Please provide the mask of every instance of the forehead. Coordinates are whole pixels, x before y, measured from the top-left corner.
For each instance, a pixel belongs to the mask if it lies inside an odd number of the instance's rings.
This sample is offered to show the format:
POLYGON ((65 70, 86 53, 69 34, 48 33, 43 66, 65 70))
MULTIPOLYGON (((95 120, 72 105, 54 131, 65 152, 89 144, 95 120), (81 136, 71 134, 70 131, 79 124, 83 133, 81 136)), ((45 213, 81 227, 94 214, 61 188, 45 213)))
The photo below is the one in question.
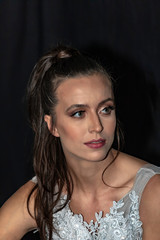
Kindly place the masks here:
POLYGON ((113 98, 113 95, 111 83, 107 76, 100 74, 93 74, 95 75, 87 76, 78 76, 74 78, 70 78, 61 83, 57 90, 57 94, 58 102, 62 102, 70 104, 70 103, 74 104, 75 103, 87 103, 94 100, 96 101, 100 101, 104 99, 105 98, 113 98))

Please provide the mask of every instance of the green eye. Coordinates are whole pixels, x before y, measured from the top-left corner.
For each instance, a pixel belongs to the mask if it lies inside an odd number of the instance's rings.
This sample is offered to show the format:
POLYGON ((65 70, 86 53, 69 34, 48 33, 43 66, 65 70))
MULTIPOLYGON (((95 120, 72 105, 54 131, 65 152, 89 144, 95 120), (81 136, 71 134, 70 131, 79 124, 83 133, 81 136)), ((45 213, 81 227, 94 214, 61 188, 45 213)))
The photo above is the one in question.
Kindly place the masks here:
POLYGON ((115 109, 114 108, 113 106, 108 106, 110 107, 104 107, 106 108, 102 109, 102 113, 106 114, 106 115, 111 113, 111 111, 115 109))
POLYGON ((85 111, 78 111, 74 113, 70 116, 77 118, 79 118, 83 116, 85 111))

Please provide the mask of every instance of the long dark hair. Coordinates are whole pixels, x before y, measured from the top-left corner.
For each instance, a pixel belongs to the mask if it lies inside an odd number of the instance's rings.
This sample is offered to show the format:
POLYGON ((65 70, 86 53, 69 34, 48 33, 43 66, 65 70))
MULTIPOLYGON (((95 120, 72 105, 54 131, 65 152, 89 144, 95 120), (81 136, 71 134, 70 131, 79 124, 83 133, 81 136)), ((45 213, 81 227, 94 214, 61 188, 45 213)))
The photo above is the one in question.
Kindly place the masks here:
MULTIPOLYGON (((34 191, 36 191, 34 215, 42 239, 52 239, 52 232, 56 230, 53 225, 53 213, 62 210, 71 198, 73 187, 73 182, 68 170, 67 164, 59 138, 57 138, 51 134, 44 119, 46 114, 51 116, 53 125, 56 117, 56 115, 54 110, 57 103, 56 90, 61 83, 68 78, 82 75, 91 75, 95 73, 104 74, 110 82, 112 82, 110 77, 103 67, 87 55, 81 53, 76 49, 64 46, 58 46, 47 53, 40 59, 33 69, 27 90, 29 120, 35 134, 34 143, 34 169, 37 179, 37 183, 31 192, 28 198, 27 204, 29 213, 29 204, 30 198, 34 191), (64 205, 55 210, 55 207, 59 201, 65 183, 67 190, 67 198, 64 205), (48 237, 46 235, 46 228, 48 237)), ((117 133, 119 131, 117 125, 117 133)))

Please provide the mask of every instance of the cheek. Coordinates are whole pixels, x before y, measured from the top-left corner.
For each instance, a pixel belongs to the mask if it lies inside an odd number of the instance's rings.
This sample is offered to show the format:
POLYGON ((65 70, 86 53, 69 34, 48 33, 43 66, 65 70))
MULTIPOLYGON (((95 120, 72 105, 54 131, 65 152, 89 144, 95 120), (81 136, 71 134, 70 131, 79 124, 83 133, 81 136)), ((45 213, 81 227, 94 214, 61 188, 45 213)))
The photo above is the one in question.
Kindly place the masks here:
POLYGON ((67 124, 64 126, 64 124, 59 124, 58 129, 57 127, 59 135, 59 136, 61 139, 61 141, 66 140, 73 140, 77 139, 77 138, 80 134, 80 130, 79 126, 77 129, 77 127, 73 127, 73 125, 67 124))
POLYGON ((113 134, 114 134, 116 126, 116 119, 114 118, 110 120, 109 119, 109 123, 108 121, 104 123, 104 128, 108 133, 113 134))
POLYGON ((116 119, 115 119, 112 124, 112 131, 114 132, 116 128, 116 119))

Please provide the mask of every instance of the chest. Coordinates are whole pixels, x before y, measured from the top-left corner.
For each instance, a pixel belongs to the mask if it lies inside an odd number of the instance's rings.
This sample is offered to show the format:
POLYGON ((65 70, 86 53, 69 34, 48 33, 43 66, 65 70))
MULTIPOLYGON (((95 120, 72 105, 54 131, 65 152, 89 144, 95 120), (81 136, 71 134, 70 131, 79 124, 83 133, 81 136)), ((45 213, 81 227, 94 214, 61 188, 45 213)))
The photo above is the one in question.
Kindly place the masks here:
POLYGON ((108 201, 100 202, 100 203, 96 201, 90 202, 82 202, 76 203, 78 202, 72 202, 72 200, 69 204, 69 209, 73 212, 74 216, 75 214, 77 215, 81 214, 83 216, 83 220, 88 223, 91 221, 95 222, 96 221, 96 217, 95 213, 103 212, 102 213, 102 217, 106 215, 106 214, 110 212, 110 209, 113 205, 113 201, 111 200, 106 200, 108 201))
POLYGON ((88 224, 83 218, 82 214, 73 214, 68 204, 65 208, 58 212, 54 216, 54 221, 53 223, 57 230, 59 234, 60 238, 55 233, 53 239, 78 240, 109 240, 118 240, 122 239, 129 240, 133 239, 142 240, 142 224, 139 218, 139 210, 138 195, 137 197, 134 191, 129 194, 128 200, 127 207, 123 199, 117 202, 113 202, 109 212, 105 214, 101 211, 95 214, 95 221, 91 220, 88 224))
POLYGON ((89 224, 92 219, 95 223, 96 219, 95 213, 103 212, 102 213, 102 217, 111 212, 110 211, 111 207, 113 207, 113 203, 114 201, 118 202, 129 190, 120 188, 121 189, 112 188, 111 191, 101 195, 99 199, 95 198, 91 200, 88 200, 86 197, 84 201, 84 198, 77 197, 78 195, 75 198, 73 195, 73 197, 69 203, 69 207, 74 214, 80 214, 83 216, 83 220, 89 224))

